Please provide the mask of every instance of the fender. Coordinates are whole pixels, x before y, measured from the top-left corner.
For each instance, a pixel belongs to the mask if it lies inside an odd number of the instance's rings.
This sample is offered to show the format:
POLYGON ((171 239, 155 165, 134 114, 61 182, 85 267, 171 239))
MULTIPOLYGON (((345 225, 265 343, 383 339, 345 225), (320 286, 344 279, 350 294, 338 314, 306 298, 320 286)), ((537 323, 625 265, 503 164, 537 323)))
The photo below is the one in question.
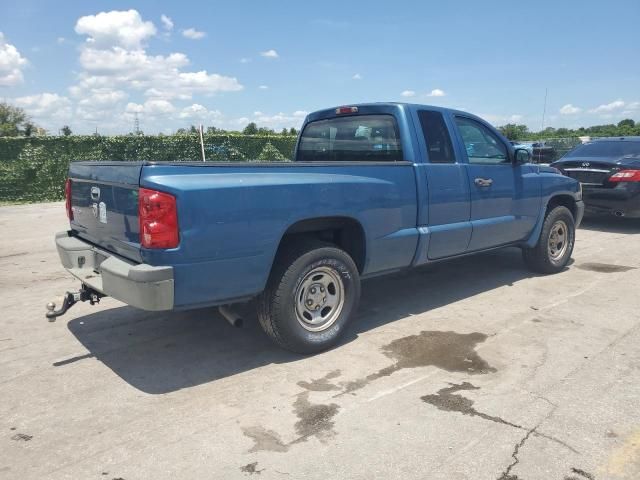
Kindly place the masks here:
MULTIPOLYGON (((530 236, 524 243, 525 246, 531 248, 535 247, 541 234, 547 211, 549 204, 554 198, 561 196, 570 196, 576 204, 578 201, 576 198, 576 193, 571 191, 560 191, 549 197, 543 202, 534 228, 530 236)), ((580 219, 576 218, 576 228, 578 225, 580 219)))

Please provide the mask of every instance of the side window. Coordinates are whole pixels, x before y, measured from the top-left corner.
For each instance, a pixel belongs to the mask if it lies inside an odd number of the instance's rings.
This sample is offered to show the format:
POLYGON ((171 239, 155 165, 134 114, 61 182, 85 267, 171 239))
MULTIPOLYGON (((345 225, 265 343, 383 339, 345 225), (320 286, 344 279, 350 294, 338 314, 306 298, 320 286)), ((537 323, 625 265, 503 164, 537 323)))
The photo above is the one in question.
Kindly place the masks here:
POLYGON ((503 142, 492 132, 482 124, 468 118, 456 116, 455 121, 462 137, 470 164, 498 164, 509 163, 507 149, 503 142))
POLYGON ((426 144, 430 163, 455 163, 455 157, 449 133, 441 113, 436 111, 420 110, 418 114, 421 124, 422 130, 426 144))

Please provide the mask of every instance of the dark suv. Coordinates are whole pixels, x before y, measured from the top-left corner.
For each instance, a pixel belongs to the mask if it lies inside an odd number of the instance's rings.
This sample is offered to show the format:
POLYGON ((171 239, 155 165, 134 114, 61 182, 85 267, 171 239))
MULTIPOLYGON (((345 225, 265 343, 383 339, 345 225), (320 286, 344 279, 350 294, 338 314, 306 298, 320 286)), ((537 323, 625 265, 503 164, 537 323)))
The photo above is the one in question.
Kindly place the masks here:
POLYGON ((599 139, 580 145, 550 165, 560 170, 564 174, 579 181, 583 187, 583 197, 585 204, 585 210, 592 213, 601 213, 636 218, 640 218, 640 137, 618 137, 599 139))

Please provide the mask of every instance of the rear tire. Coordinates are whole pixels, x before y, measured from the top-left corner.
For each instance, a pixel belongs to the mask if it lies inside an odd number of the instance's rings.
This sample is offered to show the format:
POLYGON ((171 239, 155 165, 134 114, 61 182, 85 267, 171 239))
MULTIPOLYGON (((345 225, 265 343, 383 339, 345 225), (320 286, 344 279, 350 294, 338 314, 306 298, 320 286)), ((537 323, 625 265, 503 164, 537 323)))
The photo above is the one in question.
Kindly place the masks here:
POLYGON ((556 206, 547 213, 537 244, 532 248, 522 248, 523 258, 528 268, 535 272, 547 274, 558 273, 565 268, 571 257, 575 241, 575 223, 574 218, 570 210, 563 206, 556 206))
POLYGON ((301 240, 284 245, 277 257, 265 291, 261 294, 258 304, 258 316, 261 326, 274 342, 283 348, 297 353, 308 354, 320 352, 335 345, 344 331, 358 303, 360 295, 360 280, 358 270, 354 262, 347 253, 333 245, 315 240, 301 240))

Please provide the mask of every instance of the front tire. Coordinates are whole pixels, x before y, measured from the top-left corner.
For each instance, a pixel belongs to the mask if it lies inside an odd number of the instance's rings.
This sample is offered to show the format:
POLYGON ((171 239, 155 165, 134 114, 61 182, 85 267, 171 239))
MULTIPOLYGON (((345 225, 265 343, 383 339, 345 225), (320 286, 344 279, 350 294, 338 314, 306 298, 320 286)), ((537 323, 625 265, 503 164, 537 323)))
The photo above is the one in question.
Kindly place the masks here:
POLYGON ((358 303, 360 295, 360 279, 356 265, 347 253, 333 245, 313 240, 302 240, 298 242, 290 242, 277 257, 268 283, 258 302, 258 316, 261 326, 274 342, 283 348, 297 353, 308 354, 320 352, 335 345, 344 331, 358 303))
POLYGON ((575 241, 575 223, 574 218, 570 210, 563 206, 556 206, 547 213, 538 242, 533 248, 522 248, 523 258, 528 268, 535 272, 547 274, 558 273, 565 268, 571 257, 575 241))

